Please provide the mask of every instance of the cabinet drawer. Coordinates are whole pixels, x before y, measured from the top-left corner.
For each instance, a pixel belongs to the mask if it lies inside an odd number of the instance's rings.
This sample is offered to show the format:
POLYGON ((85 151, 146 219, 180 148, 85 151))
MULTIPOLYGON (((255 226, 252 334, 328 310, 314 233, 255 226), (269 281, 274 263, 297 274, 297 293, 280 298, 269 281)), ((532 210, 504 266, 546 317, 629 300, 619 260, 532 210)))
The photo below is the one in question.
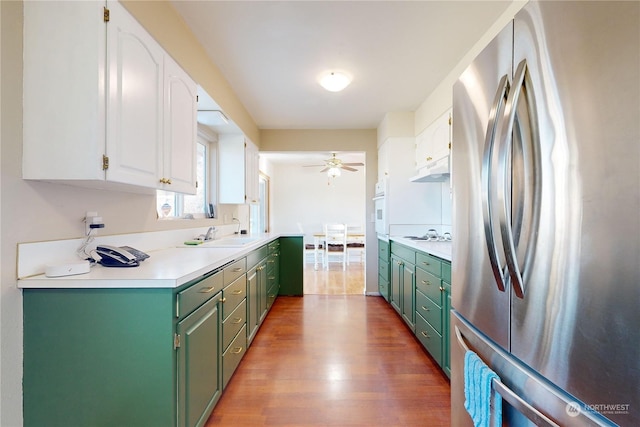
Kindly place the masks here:
POLYGON ((429 272, 437 277, 441 277, 442 272, 441 269, 441 260, 437 258, 430 255, 424 253, 418 252, 416 255, 416 266, 429 272))
POLYGON ((235 370, 240 362, 246 351, 246 324, 236 336, 232 342, 223 354, 222 358, 223 382, 223 388, 227 388, 226 387, 235 370))
POLYGON ((270 309, 278 295, 279 291, 279 286, 276 284, 268 289, 267 294, 267 309, 270 309))
POLYGON ((416 336, 422 344, 441 367, 442 363, 442 338, 440 334, 432 328, 426 320, 419 315, 417 315, 416 324, 416 336))
POLYGON ((246 272, 246 262, 245 258, 234 262, 228 266, 224 268, 224 286, 231 284, 235 280, 246 272))
POLYGON ((277 282, 277 278, 276 275, 272 272, 271 272, 267 274, 267 280, 266 289, 270 289, 275 286, 276 286, 277 282))
POLYGON ((436 304, 429 298, 426 297, 421 291, 417 290, 416 293, 416 312, 422 316, 438 333, 442 334, 442 308, 436 304))
POLYGON ((440 278, 417 267, 416 272, 416 288, 418 289, 435 302, 438 306, 442 306, 441 287, 441 282, 440 278))
POLYGON ((247 270, 251 269, 259 263, 263 259, 268 255, 268 249, 266 245, 248 254, 246 258, 246 266, 247 270))
POLYGON ((442 264, 442 280, 450 284, 451 282, 451 265, 449 262, 443 261, 442 264))
POLYGON ((246 298, 236 308, 223 322, 223 344, 222 348, 225 349, 227 348, 233 339, 246 323, 246 298))
POLYGON ((385 300, 389 301, 389 281, 385 278, 379 275, 378 282, 378 286, 380 294, 384 297, 385 300))
POLYGON ((388 259, 390 254, 390 250, 389 242, 387 241, 382 240, 378 240, 379 258, 386 259, 388 259))
POLYGON ((389 265, 388 261, 383 260, 379 259, 378 269, 379 271, 379 275, 383 277, 388 281, 389 275, 389 265))
POLYGON ((187 315, 204 303, 223 289, 223 275, 222 271, 219 271, 199 281, 177 294, 176 317, 181 318, 187 315))
POLYGON ((223 289, 223 293, 222 318, 225 319, 229 316, 242 301, 246 296, 246 276, 242 276, 237 279, 232 284, 228 286, 223 289))
POLYGON ((276 252, 278 252, 280 247, 280 242, 279 240, 275 240, 275 241, 269 243, 268 246, 269 253, 276 252))
POLYGON ((390 244, 391 246, 391 253, 413 264, 417 263, 416 262, 416 252, 413 250, 404 246, 398 244, 392 241, 390 244))
POLYGON ((272 253, 268 256, 267 263, 267 272, 271 272, 276 270, 279 266, 279 252, 275 252, 277 253, 272 253))

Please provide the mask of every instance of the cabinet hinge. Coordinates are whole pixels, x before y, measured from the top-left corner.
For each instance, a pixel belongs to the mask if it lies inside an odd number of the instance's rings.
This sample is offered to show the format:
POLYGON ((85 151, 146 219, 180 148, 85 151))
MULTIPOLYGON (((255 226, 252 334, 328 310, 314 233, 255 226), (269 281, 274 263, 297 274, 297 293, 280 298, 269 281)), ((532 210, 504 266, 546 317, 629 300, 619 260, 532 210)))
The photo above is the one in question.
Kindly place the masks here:
POLYGON ((198 187, 198 181, 196 181, 195 186, 197 189, 198 187))
POLYGON ((109 157, 105 155, 103 155, 102 164, 102 168, 103 170, 107 170, 109 167, 109 157))
POLYGON ((110 12, 108 8, 106 7, 104 7, 104 9, 103 18, 104 22, 109 22, 110 18, 110 12))
POLYGON ((179 334, 175 334, 174 337, 174 350, 180 348, 181 344, 180 340, 180 336, 179 334))
POLYGON ((450 151, 452 146, 451 142, 448 144, 448 148, 450 151))

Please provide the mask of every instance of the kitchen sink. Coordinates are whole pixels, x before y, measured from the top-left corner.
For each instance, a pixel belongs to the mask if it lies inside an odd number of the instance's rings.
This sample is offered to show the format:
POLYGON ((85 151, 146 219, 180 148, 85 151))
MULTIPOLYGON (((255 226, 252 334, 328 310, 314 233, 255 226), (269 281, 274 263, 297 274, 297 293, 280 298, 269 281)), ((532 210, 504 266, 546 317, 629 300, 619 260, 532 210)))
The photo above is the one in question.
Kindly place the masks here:
POLYGON ((248 244, 253 243, 261 239, 258 237, 232 237, 228 238, 224 238, 215 240, 206 241, 199 245, 193 246, 194 247, 242 247, 248 244))

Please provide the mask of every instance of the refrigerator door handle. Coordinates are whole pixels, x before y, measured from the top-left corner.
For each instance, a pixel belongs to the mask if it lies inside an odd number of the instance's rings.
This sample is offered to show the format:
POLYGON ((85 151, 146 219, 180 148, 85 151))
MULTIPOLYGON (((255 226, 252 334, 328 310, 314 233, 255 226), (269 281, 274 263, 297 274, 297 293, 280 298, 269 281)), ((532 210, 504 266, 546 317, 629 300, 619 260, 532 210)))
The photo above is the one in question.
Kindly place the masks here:
POLYGON ((498 249, 491 219, 493 215, 492 200, 492 183, 495 179, 492 158, 496 146, 495 141, 497 136, 499 112, 502 108, 510 88, 508 76, 504 75, 499 82, 495 97, 490 111, 485 140, 484 147, 482 167, 482 187, 483 215, 486 243, 491 266, 496 282, 497 288, 504 293, 506 289, 505 282, 505 275, 500 265, 498 258, 498 249))
MULTIPOLYGON (((538 426, 555 427, 561 427, 559 425, 537 409, 525 401, 512 390, 506 386, 501 382, 494 379, 492 382, 492 388, 497 393, 515 409, 521 413, 538 426)), ((459 344, 465 351, 472 351, 466 343, 464 338, 458 326, 454 327, 456 337, 459 344)))
MULTIPOLYGON (((515 294, 520 298, 524 298, 525 288, 522 274, 517 258, 516 247, 512 225, 511 200, 510 192, 511 183, 509 154, 513 152, 513 132, 519 98, 524 93, 528 108, 530 129, 536 139, 537 133, 535 121, 535 104, 531 90, 532 86, 526 60, 522 60, 519 64, 514 75, 513 85, 508 97, 505 107, 504 114, 505 119, 501 134, 501 143, 499 147, 498 166, 499 171, 498 192, 500 223, 500 227, 508 271, 515 294)), ((526 252, 524 269, 533 256, 535 243, 533 236, 536 232, 535 228, 538 223, 539 211, 540 185, 538 181, 540 176, 540 164, 537 158, 537 149, 533 148, 532 158, 533 172, 533 178, 532 207, 533 213, 531 221, 532 227, 527 242, 528 247, 526 252)), ((539 142, 533 141, 534 148, 539 142)))

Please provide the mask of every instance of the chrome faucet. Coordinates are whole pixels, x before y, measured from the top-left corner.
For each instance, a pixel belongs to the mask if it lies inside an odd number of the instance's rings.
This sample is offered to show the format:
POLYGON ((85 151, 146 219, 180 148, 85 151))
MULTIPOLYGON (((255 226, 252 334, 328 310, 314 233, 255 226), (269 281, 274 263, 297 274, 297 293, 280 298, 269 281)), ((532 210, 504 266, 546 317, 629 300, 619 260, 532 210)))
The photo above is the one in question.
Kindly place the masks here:
POLYGON ((207 241, 215 239, 216 229, 214 226, 210 226, 208 230, 205 236, 204 235, 204 240, 207 241))

